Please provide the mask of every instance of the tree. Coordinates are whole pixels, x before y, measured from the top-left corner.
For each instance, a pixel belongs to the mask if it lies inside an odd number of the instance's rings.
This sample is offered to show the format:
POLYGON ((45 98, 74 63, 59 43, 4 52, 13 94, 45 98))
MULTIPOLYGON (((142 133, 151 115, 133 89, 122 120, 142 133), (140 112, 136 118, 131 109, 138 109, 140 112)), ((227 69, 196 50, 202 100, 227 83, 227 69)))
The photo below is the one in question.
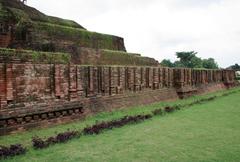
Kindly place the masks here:
POLYGON ((176 52, 177 59, 178 58, 180 59, 180 63, 184 65, 184 67, 186 67, 193 68, 193 64, 192 62, 194 57, 195 59, 197 52, 191 51, 189 52, 176 52))
POLYGON ((236 63, 236 64, 229 67, 230 68, 237 71, 240 71, 240 65, 236 63))
POLYGON ((201 59, 201 58, 196 56, 197 54, 197 52, 191 51, 189 52, 176 52, 176 55, 179 60, 174 62, 174 63, 167 59, 165 59, 160 63, 164 66, 171 67, 177 67, 194 68, 199 68, 214 69, 218 69, 218 65, 214 59, 212 58, 205 59, 201 59))
POLYGON ((164 59, 161 63, 162 66, 170 67, 174 67, 174 63, 173 63, 168 59, 164 59))
POLYGON ((187 67, 192 68, 203 68, 203 62, 201 58, 195 56, 195 57, 192 58, 190 62, 190 65, 187 67))
POLYGON ((218 65, 213 58, 208 58, 210 59, 204 59, 202 60, 203 64, 203 68, 210 69, 218 69, 219 68, 218 65))
POLYGON ((175 61, 174 63, 174 67, 179 67, 184 68, 185 66, 179 61, 175 61))

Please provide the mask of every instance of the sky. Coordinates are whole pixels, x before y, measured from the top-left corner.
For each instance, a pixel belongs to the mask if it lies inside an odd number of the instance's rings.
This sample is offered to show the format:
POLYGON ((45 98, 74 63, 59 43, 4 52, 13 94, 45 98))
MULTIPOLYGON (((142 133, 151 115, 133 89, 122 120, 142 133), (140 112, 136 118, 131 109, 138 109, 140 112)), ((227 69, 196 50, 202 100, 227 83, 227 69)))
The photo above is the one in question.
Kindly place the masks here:
POLYGON ((240 0, 60 0, 28 0, 27 5, 34 7, 48 15, 74 20, 89 30, 107 34, 116 35, 124 38, 126 47, 128 52, 140 53, 144 56, 152 57, 160 61, 164 59, 176 60, 175 52, 186 51, 194 51, 198 52, 198 56, 202 58, 207 58, 211 57, 215 59, 221 67, 227 67, 236 63, 240 63, 240 0))

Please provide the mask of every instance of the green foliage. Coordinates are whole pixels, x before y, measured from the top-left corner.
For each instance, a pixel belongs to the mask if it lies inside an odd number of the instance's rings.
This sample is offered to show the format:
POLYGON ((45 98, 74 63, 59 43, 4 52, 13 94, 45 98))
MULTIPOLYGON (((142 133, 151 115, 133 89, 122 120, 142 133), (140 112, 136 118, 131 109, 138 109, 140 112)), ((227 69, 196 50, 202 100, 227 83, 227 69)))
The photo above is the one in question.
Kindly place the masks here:
POLYGON ((71 59, 70 54, 64 53, 60 53, 42 52, 27 50, 10 49, 6 48, 0 48, 0 57, 4 57, 6 61, 7 60, 11 60, 12 58, 16 58, 21 60, 23 61, 27 61, 31 60, 34 63, 52 63, 67 64, 69 63, 71 59))
POLYGON ((48 34, 47 35, 53 38, 55 37, 63 39, 70 39, 75 41, 78 46, 89 47, 93 48, 108 49, 114 49, 113 38, 113 36, 111 35, 104 34, 93 32, 88 31, 83 29, 70 27, 53 24, 47 23, 38 22, 34 22, 33 24, 35 32, 36 31, 44 31, 48 34))
POLYGON ((189 62, 191 62, 189 67, 194 68, 204 68, 202 63, 202 59, 198 57, 194 56, 196 57, 193 57, 191 61, 189 62))
POLYGON ((77 28, 86 29, 82 27, 82 26, 71 20, 68 20, 60 18, 49 16, 47 16, 47 21, 45 21, 53 24, 57 24, 59 25, 66 26, 76 28, 77 28))
POLYGON ((196 56, 197 54, 197 52, 191 51, 189 52, 177 52, 176 55, 179 60, 173 63, 169 60, 163 60, 162 63, 163 66, 172 67, 179 67, 184 68, 182 67, 188 68, 192 68, 209 69, 218 69, 218 65, 217 64, 213 58, 206 59, 202 59, 196 56))
POLYGON ((24 40, 26 39, 26 35, 28 27, 32 25, 27 21, 23 20, 25 19, 20 19, 22 20, 18 21, 17 25, 16 23, 15 38, 17 40, 24 40))
POLYGON ((196 56, 197 52, 191 51, 189 52, 177 52, 176 55, 179 60, 180 58, 180 62, 186 67, 192 67, 193 65, 193 59, 197 57, 196 56))
POLYGON ((236 64, 229 67, 231 69, 238 71, 240 71, 240 65, 236 63, 236 64))
POLYGON ((24 12, 24 11, 20 9, 14 8, 9 7, 9 9, 8 7, 10 14, 11 12, 13 16, 15 21, 17 22, 21 21, 19 22, 26 21, 24 22, 29 22, 32 20, 28 17, 30 16, 24 12))
POLYGON ((67 26, 76 28, 80 28, 84 29, 82 26, 73 21, 50 16, 48 16, 29 6, 24 5, 16 0, 3 0, 0 4, 9 9, 10 13, 16 18, 14 19, 18 21, 21 19, 28 19, 29 23, 31 21, 37 21, 49 23, 62 25, 63 26, 67 26))
POLYGON ((100 63, 98 64, 105 65, 126 65, 135 66, 133 65, 142 66, 156 66, 159 64, 154 59, 146 57, 143 57, 139 54, 123 52, 123 51, 104 50, 101 50, 101 54, 100 63))
POLYGON ((218 69, 218 65, 217 64, 213 58, 208 58, 210 59, 204 59, 202 60, 203 66, 204 68, 209 69, 218 69))
POLYGON ((0 21, 4 22, 5 21, 9 21, 10 20, 12 15, 11 15, 8 11, 2 4, 1 2, 0 5, 0 21))
MULTIPOLYGON (((0 19, 6 16, 4 23, 10 21, 16 25, 14 29, 16 37, 15 39, 17 40, 25 41, 24 37, 25 38, 30 38, 28 44, 25 46, 29 46, 33 45, 34 49, 41 50, 47 48, 55 40, 72 41, 72 46, 77 47, 86 47, 100 49, 106 49, 119 50, 118 44, 114 42, 116 42, 117 37, 110 35, 93 32, 88 31, 80 25, 73 21, 45 15, 34 8, 24 5, 16 0, 11 0, 7 1, 5 0, 1 3, 0 19), (30 37, 26 37, 28 32, 30 33, 30 37), (8 17, 7 15, 8 14, 12 17, 8 17), (4 10, 1 8, 4 7, 4 10)), ((47 49, 43 51, 48 51, 47 49)))
POLYGON ((182 65, 182 62, 178 61, 176 61, 173 63, 174 67, 184 68, 185 67, 183 63, 182 65))
POLYGON ((163 66, 170 67, 174 67, 175 66, 174 63, 173 63, 168 59, 164 59, 160 64, 163 66))
POLYGON ((180 58, 180 64, 184 66, 182 67, 195 68, 202 68, 202 62, 200 58, 196 57, 197 52, 191 51, 189 52, 177 52, 176 55, 179 60, 180 58))

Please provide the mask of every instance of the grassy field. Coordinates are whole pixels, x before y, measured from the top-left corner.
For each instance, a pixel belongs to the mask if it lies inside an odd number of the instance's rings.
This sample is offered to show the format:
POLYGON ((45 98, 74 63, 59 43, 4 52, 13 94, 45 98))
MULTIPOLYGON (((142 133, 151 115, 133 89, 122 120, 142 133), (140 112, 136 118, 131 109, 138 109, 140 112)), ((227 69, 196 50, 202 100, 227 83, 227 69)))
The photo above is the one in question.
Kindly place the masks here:
MULTIPOLYGON (((200 104, 163 116, 157 116, 145 122, 133 125, 128 125, 122 128, 107 131, 99 135, 89 136, 83 136, 78 139, 74 139, 64 144, 57 144, 46 149, 42 150, 35 150, 31 148, 31 137, 37 135, 41 137, 54 135, 57 132, 62 132, 68 129, 81 129, 87 125, 94 124, 96 120, 99 121, 115 119, 119 118, 127 114, 131 115, 151 112, 151 110, 167 105, 182 104, 190 103, 198 99, 212 96, 221 95, 227 91, 223 91, 217 93, 201 96, 192 97, 186 100, 182 100, 170 103, 158 103, 151 105, 116 111, 111 113, 102 113, 96 116, 90 117, 83 122, 79 122, 72 124, 68 124, 46 129, 41 129, 15 135, 0 137, 0 141, 1 145, 8 145, 12 143, 21 143, 28 147, 29 151, 25 155, 6 160, 4 161, 29 162, 40 162, 59 161, 63 162, 94 161, 110 161, 114 162, 121 161, 134 161, 138 162, 163 161, 173 161, 194 162, 198 161, 235 162, 239 161, 240 157, 240 104, 239 100, 240 96, 240 91, 229 96, 219 97, 215 100, 200 104)), ((240 90, 235 88, 233 91, 240 90)))

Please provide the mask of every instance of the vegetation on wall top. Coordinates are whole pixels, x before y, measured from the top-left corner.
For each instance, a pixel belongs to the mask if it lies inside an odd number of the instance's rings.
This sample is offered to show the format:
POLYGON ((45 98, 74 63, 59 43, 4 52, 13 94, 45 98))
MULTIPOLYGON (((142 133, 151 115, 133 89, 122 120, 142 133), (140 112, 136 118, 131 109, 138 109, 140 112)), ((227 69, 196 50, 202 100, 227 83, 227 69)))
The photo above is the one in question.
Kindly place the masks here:
POLYGON ((6 8, 3 8, 5 7, 1 4, 3 3, 0 3, 0 21, 8 21, 10 19, 11 15, 6 8))
POLYGON ((105 64, 122 65, 130 65, 135 66, 133 65, 140 66, 157 66, 160 64, 155 59, 146 57, 143 57, 139 54, 133 53, 129 53, 122 51, 105 50, 101 50, 101 56, 100 61, 101 59, 101 64, 105 64))
POLYGON ((43 52, 27 50, 18 49, 0 48, 0 58, 2 58, 7 61, 9 60, 10 61, 13 59, 18 59, 22 61, 37 63, 51 63, 66 64, 70 62, 71 58, 70 54, 65 53, 61 53, 43 52))

